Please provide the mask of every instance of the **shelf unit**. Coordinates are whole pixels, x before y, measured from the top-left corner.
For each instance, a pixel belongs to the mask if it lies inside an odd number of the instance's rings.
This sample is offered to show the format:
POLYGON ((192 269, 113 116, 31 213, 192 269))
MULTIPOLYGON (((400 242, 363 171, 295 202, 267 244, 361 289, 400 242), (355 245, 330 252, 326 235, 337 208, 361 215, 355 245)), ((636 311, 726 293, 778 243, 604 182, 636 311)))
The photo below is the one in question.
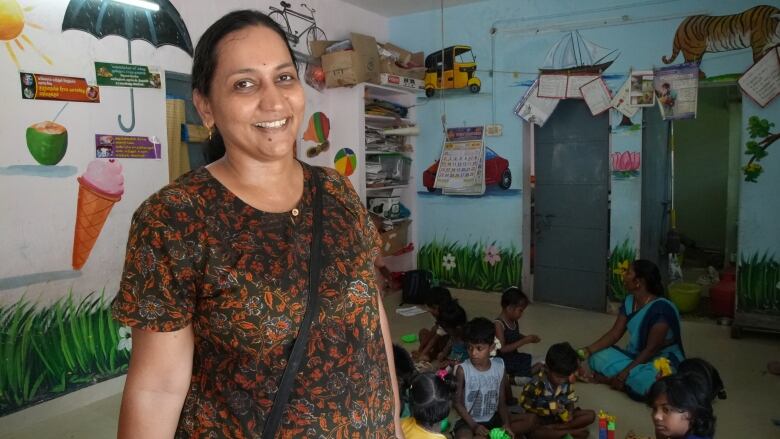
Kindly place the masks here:
MULTIPOLYGON (((312 145, 308 142, 299 141, 298 157, 310 163, 322 166, 334 167, 333 159, 338 151, 344 148, 349 148, 354 152, 357 162, 357 170, 349 177, 364 206, 368 207, 366 199, 374 197, 398 196, 401 203, 412 213, 408 219, 385 221, 397 227, 407 226, 407 242, 418 246, 415 223, 417 215, 416 197, 414 179, 418 175, 414 158, 415 136, 406 137, 406 144, 412 144, 412 151, 391 152, 381 151, 366 151, 366 124, 387 128, 411 126, 416 124, 416 108, 418 93, 412 90, 367 83, 362 83, 349 88, 344 87, 324 90, 323 102, 327 102, 327 110, 317 109, 312 111, 325 111, 330 120, 330 149, 314 158, 306 158, 305 150, 312 145), (366 160, 399 154, 411 161, 408 184, 379 187, 366 187, 366 160), (379 99, 409 108, 407 117, 402 118, 365 114, 365 103, 371 99, 379 99), (402 223, 412 221, 407 225, 402 223)), ((417 248, 414 250, 397 256, 383 255, 385 261, 391 271, 404 271, 416 268, 417 248)))

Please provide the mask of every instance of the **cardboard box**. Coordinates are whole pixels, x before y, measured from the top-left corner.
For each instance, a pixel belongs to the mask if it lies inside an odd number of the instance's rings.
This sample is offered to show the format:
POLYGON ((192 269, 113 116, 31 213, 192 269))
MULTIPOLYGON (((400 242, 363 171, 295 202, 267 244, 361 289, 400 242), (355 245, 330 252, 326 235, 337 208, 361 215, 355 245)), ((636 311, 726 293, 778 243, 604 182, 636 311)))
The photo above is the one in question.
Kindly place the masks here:
POLYGON ((353 50, 342 51, 331 53, 325 53, 325 49, 338 41, 311 41, 312 57, 322 57, 322 66, 326 76, 326 87, 330 88, 355 85, 362 82, 379 83, 379 57, 376 40, 372 37, 352 32, 350 39, 352 43, 353 50))
POLYGON ((401 221, 395 223, 393 229, 380 234, 382 241, 382 254, 386 256, 394 254, 405 247, 408 243, 408 232, 411 221, 401 221))
POLYGON ((388 85, 406 88, 414 90, 425 90, 425 81, 417 79, 382 73, 380 76, 380 85, 388 85))
POLYGON ((399 55, 398 63, 406 65, 411 63, 420 67, 408 68, 399 67, 392 58, 381 57, 380 62, 380 73, 384 73, 416 79, 424 79, 425 74, 424 59, 424 52, 419 52, 413 53, 390 43, 379 44, 380 46, 389 51, 399 55))

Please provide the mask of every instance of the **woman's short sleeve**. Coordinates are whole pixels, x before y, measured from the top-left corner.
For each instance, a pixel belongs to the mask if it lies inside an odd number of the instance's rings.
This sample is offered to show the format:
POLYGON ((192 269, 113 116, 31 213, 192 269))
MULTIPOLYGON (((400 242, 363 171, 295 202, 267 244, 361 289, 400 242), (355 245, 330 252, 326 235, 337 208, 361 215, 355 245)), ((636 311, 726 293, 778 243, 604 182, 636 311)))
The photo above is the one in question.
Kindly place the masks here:
POLYGON ((186 221, 190 216, 182 212, 173 214, 163 205, 153 203, 150 199, 142 205, 134 215, 129 234, 123 273, 120 283, 119 291, 112 304, 113 316, 121 323, 128 326, 154 331, 168 332, 181 329, 189 324, 194 310, 198 275, 193 263, 194 257, 192 249, 198 247, 195 243, 185 241, 182 230, 186 230, 186 221))

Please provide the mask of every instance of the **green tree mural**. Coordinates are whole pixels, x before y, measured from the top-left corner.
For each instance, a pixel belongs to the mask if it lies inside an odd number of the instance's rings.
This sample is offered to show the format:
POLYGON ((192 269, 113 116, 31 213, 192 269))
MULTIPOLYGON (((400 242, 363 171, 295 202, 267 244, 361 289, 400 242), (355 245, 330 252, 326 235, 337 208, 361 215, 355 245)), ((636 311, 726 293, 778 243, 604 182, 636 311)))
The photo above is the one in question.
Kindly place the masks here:
POLYGON ((770 123, 767 119, 763 119, 756 116, 751 116, 748 121, 748 129, 750 140, 746 144, 746 155, 750 156, 748 163, 743 167, 743 171, 746 182, 757 182, 757 178, 763 173, 763 168, 760 161, 768 155, 767 149, 771 144, 780 139, 780 133, 773 133, 769 131, 776 125, 774 123, 770 123))

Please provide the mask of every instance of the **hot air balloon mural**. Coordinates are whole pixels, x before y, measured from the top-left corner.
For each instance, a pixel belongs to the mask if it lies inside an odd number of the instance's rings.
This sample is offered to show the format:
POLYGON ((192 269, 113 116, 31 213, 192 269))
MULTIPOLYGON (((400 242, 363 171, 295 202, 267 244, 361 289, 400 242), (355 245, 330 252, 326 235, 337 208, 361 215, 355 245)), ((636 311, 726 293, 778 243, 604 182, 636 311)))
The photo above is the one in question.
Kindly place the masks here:
POLYGON ((321 153, 327 151, 330 145, 328 138, 330 131, 330 122, 328 117, 322 112, 315 112, 310 118, 306 131, 304 132, 303 139, 317 143, 316 146, 308 148, 306 152, 307 157, 311 158, 315 157, 321 153))

